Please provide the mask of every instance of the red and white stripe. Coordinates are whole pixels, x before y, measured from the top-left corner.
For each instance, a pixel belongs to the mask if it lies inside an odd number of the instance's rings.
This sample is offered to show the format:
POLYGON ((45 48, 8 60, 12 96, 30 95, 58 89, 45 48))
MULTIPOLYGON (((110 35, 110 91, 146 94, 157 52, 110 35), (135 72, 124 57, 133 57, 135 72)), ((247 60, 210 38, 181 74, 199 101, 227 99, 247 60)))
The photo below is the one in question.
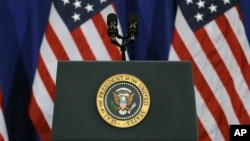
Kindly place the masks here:
POLYGON ((229 140, 229 124, 250 124, 250 50, 244 30, 244 28, 240 18, 238 7, 233 7, 225 13, 201 28, 193 32, 187 23, 180 9, 178 7, 176 18, 172 43, 170 51, 169 60, 188 60, 192 62, 192 66, 195 86, 195 92, 198 121, 199 141, 216 140, 229 140))
MULTIPOLYGON (((60 17, 53 4, 52 5, 48 23, 41 47, 36 71, 33 85, 32 90, 32 96, 29 110, 29 114, 33 123, 35 126, 40 136, 43 141, 51 140, 51 134, 53 113, 55 93, 56 79, 57 62, 60 60, 121 60, 121 54, 118 48, 112 44, 111 45, 110 39, 107 35, 106 18, 109 13, 115 13, 114 5, 109 5, 98 14, 91 19, 87 21, 79 27, 70 32, 60 17)), ((119 32, 122 29, 119 27, 119 32)))
POLYGON ((7 130, 4 117, 3 110, 3 101, 1 87, 0 88, 0 141, 8 141, 8 137, 7 130))

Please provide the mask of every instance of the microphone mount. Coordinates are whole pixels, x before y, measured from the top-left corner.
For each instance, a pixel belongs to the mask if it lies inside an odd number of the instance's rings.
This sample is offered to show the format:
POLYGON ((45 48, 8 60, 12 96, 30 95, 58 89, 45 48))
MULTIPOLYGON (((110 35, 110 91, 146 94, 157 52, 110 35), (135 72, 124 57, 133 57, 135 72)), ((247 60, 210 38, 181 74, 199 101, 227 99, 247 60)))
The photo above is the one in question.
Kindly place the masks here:
POLYGON ((138 18, 135 14, 131 14, 129 17, 128 24, 128 30, 126 35, 124 36, 120 35, 117 28, 118 23, 117 20, 117 16, 113 13, 112 13, 107 16, 108 34, 110 36, 111 42, 112 43, 120 48, 120 50, 122 54, 122 60, 125 61, 126 61, 126 54, 125 56, 126 47, 130 44, 135 41, 135 37, 138 33, 138 18), (117 42, 119 41, 116 39, 121 39, 121 42, 117 42))

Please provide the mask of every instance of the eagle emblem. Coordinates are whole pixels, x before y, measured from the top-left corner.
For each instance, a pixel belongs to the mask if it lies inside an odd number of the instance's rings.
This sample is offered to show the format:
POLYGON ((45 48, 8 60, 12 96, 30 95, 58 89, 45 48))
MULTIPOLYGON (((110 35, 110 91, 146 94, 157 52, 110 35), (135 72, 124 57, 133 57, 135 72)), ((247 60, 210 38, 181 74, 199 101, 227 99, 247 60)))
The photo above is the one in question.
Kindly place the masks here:
POLYGON ((133 93, 127 88, 123 88, 125 87, 121 88, 120 88, 113 92, 114 100, 115 101, 111 101, 111 106, 112 106, 114 110, 118 111, 120 115, 130 114, 132 110, 136 107, 136 103, 133 103, 133 101, 135 93, 133 93))

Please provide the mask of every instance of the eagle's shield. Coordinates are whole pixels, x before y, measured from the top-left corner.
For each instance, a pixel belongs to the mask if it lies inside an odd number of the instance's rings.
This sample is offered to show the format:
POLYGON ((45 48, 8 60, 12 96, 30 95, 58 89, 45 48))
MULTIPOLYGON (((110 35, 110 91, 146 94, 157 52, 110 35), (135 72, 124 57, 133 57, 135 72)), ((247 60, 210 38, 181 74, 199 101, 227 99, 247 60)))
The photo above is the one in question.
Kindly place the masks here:
POLYGON ((120 107, 123 111, 127 106, 127 102, 122 100, 121 102, 120 100, 120 107))

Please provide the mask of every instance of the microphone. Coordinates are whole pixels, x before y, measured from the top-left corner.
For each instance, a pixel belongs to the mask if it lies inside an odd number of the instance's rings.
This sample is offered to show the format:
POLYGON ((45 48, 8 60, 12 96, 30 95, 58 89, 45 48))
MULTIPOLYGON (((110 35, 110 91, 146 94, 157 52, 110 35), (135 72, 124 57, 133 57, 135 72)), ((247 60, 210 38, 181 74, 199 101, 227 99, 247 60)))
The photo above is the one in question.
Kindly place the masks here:
POLYGON ((107 31, 108 35, 111 39, 111 43, 115 44, 116 45, 121 48, 120 49, 122 54, 122 60, 125 61, 126 61, 126 54, 125 56, 126 46, 127 46, 131 43, 135 41, 135 37, 138 33, 138 18, 136 14, 130 14, 128 21, 128 27, 127 34, 124 36, 123 36, 118 33, 118 29, 117 26, 118 24, 117 19, 117 15, 113 13, 110 13, 107 17, 107 24, 108 28, 107 31), (117 38, 122 40, 120 41, 122 42, 118 42, 117 38))
POLYGON ((127 31, 128 36, 131 41, 135 41, 135 37, 138 33, 138 18, 136 14, 132 14, 129 16, 128 23, 128 33, 127 31))
POLYGON ((112 41, 115 41, 117 36, 118 36, 118 32, 117 25, 118 25, 117 18, 116 14, 112 13, 110 13, 107 17, 108 32, 108 34, 111 38, 112 41))

